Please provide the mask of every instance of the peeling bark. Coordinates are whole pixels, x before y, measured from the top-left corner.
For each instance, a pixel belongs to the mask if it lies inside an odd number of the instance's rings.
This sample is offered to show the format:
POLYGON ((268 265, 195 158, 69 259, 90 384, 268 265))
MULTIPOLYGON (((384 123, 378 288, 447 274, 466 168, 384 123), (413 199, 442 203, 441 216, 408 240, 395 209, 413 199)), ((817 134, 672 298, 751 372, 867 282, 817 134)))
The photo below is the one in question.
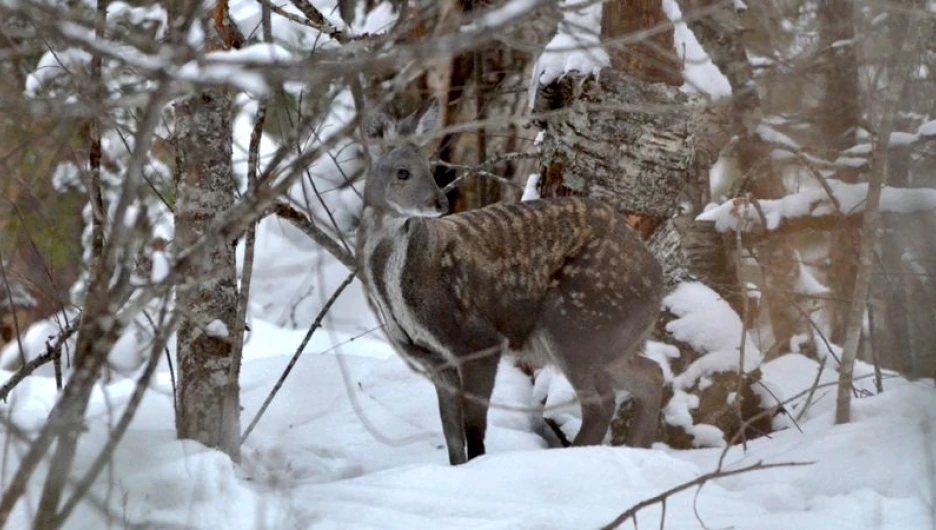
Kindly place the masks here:
POLYGON ((690 106, 690 97, 671 86, 659 83, 646 83, 610 69, 604 69, 597 78, 571 74, 542 89, 537 98, 536 111, 543 112, 565 109, 570 111, 548 122, 542 146, 543 173, 545 186, 557 186, 557 178, 571 192, 604 200, 621 210, 665 218, 675 213, 680 193, 688 182, 693 158, 691 123, 696 109, 690 106))

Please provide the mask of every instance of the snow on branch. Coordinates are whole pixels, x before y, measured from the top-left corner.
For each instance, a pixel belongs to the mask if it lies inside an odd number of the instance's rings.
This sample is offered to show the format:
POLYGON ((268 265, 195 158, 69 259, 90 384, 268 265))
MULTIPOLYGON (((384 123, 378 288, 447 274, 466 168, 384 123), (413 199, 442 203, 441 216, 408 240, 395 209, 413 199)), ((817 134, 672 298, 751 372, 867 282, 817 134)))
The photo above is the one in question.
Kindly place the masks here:
POLYGON ((562 20, 559 24, 557 33, 547 45, 534 66, 528 94, 528 105, 532 109, 539 87, 547 85, 571 72, 590 74, 597 76, 601 69, 610 65, 610 57, 600 45, 600 35, 602 3, 589 0, 564 0, 562 4, 564 15, 562 20))
POLYGON ((227 84, 256 95, 267 95, 271 89, 263 73, 254 68, 259 65, 285 64, 293 62, 296 58, 292 53, 279 45, 266 43, 258 43, 241 48, 207 53, 202 60, 191 61, 180 68, 176 73, 177 79, 194 82, 227 84))
MULTIPOLYGON (((919 143, 936 139, 936 120, 931 120, 920 125, 915 133, 900 131, 895 131, 890 134, 888 144, 889 148, 911 147, 919 143)), ((868 142, 862 142, 844 150, 835 162, 836 167, 861 167, 867 165, 869 161, 868 157, 872 151, 872 145, 868 142)))
MULTIPOLYGON (((828 186, 832 193, 832 198, 825 189, 810 189, 788 195, 780 199, 770 200, 749 200, 745 198, 736 198, 710 208, 697 217, 697 221, 714 222, 716 231, 723 232, 740 230, 752 231, 764 228, 771 230, 777 229, 784 220, 809 217, 822 217, 841 214, 850 215, 863 212, 868 190, 868 183, 846 183, 836 179, 827 179, 828 186), (835 208, 836 201, 841 209, 835 208)), ((936 189, 883 187, 881 199, 881 212, 906 214, 923 211, 936 210, 936 189)))
POLYGON ((542 0, 509 0, 501 6, 493 9, 482 14, 470 23, 461 28, 462 31, 473 32, 492 28, 499 25, 504 20, 515 19, 528 13, 534 9, 540 4, 542 0))

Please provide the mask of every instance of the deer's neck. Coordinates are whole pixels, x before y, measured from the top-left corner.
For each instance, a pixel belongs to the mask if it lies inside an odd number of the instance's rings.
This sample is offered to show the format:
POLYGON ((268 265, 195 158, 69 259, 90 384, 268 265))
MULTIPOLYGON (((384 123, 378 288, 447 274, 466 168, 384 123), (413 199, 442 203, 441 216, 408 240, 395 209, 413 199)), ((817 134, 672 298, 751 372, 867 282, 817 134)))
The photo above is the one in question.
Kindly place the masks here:
POLYGON ((362 257, 373 252, 374 248, 382 241, 389 239, 402 243, 408 229, 407 222, 409 218, 389 214, 372 207, 365 207, 358 231, 358 244, 362 253, 358 253, 362 257))
MULTIPOLYGON (((426 220, 419 218, 408 218, 383 214, 372 208, 365 208, 358 234, 358 250, 359 268, 363 273, 372 305, 386 325, 386 331, 392 340, 405 343, 426 343, 425 334, 412 315, 412 300, 405 299, 402 287, 408 275, 418 274, 422 267, 411 260, 417 258, 409 252, 414 230, 420 229, 426 220)), ((422 257, 424 253, 418 252, 416 256, 422 257)))

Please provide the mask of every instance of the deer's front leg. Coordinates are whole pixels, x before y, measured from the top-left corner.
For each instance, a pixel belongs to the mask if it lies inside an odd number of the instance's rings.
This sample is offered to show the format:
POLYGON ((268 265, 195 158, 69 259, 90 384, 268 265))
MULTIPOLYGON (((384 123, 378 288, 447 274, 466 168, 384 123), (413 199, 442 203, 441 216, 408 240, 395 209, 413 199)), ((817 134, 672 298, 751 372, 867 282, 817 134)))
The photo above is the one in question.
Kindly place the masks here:
POLYGON ((436 389, 442 427, 449 455, 450 464, 454 465, 466 463, 466 443, 461 379, 458 368, 443 356, 415 344, 403 343, 397 343, 397 347, 411 363, 415 363, 423 367, 431 379, 436 389))
POLYGON ((460 376, 456 367, 446 364, 434 368, 434 383, 436 388, 443 433, 445 437, 449 455, 450 465, 458 465, 466 462, 466 442, 464 426, 460 376))
POLYGON ((464 419, 468 459, 485 454, 485 447, 484 442, 487 423, 487 415, 501 353, 499 347, 484 353, 477 358, 464 363, 461 367, 461 375, 464 393, 464 419))

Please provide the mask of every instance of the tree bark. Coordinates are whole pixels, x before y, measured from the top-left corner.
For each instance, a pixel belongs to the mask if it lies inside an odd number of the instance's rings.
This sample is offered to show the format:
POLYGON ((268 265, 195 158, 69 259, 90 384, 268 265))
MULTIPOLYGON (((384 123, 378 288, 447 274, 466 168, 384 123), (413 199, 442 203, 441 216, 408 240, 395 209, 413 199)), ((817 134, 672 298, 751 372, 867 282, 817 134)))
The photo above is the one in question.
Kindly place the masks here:
POLYGON ((683 83, 681 68, 674 50, 674 37, 672 29, 664 26, 669 23, 660 0, 610 0, 602 4, 601 40, 607 50, 613 69, 622 72, 626 72, 646 82, 658 82, 677 87, 683 83), (614 41, 622 37, 631 36, 643 30, 650 34, 634 43, 622 44, 614 41))
MULTIPOLYGON (((822 52, 819 58, 818 67, 825 80, 825 93, 819 109, 818 129, 825 146, 827 160, 835 160, 841 152, 855 144, 856 132, 861 116, 858 89, 858 63, 855 45, 833 46, 836 42, 853 41, 855 37, 853 4, 848 0, 831 0, 819 3, 817 12, 822 52)), ((838 300, 847 300, 853 290, 857 260, 859 234, 857 228, 845 225, 833 233, 830 248, 830 287, 838 300)), ((834 343, 841 344, 845 334, 845 320, 848 308, 847 304, 832 302, 830 306, 830 338, 834 343)), ((857 182, 857 171, 845 169, 837 172, 836 177, 846 182, 857 182)))
POLYGON ((536 99, 536 112, 543 112, 567 109, 559 118, 549 120, 541 147, 543 166, 543 182, 546 189, 562 187, 574 193, 602 199, 624 211, 644 214, 666 219, 675 213, 682 190, 690 180, 690 169, 693 159, 691 126, 696 110, 690 104, 691 98, 670 85, 644 82, 612 69, 604 69, 598 77, 570 74, 543 88, 536 99))
MULTIPOLYGON (((240 426, 239 383, 229 377, 234 360, 231 337, 226 336, 226 330, 234 330, 237 293, 234 241, 212 241, 200 259, 183 272, 186 282, 177 287, 177 308, 182 314, 177 340, 179 375, 176 427, 179 438, 194 439, 210 447, 218 448, 239 461, 240 426)), ((175 247, 182 250, 196 242, 206 231, 217 212, 227 210, 234 202, 236 189, 232 166, 232 95, 225 89, 208 89, 175 103, 176 127, 177 199, 175 205, 175 247)))

